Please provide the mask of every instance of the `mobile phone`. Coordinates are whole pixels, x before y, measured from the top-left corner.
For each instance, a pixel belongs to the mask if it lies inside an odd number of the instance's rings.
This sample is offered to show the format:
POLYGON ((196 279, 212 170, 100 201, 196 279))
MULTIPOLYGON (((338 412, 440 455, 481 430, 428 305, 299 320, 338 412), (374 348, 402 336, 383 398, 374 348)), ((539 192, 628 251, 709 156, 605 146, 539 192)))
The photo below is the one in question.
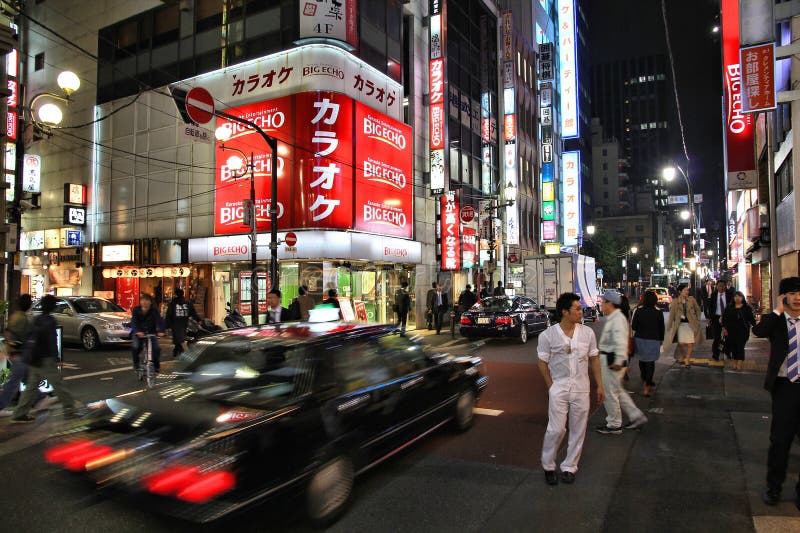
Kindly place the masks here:
POLYGON ((785 297, 783 300, 783 304, 784 306, 788 306, 789 305, 788 298, 785 297))

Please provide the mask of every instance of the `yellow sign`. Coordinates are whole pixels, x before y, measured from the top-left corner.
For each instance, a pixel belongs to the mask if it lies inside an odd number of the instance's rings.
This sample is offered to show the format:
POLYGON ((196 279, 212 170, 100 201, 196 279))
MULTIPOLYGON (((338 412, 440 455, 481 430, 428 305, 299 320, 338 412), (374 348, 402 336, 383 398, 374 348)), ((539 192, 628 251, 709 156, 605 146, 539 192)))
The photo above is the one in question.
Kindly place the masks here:
POLYGON ((542 201, 554 201, 554 182, 542 182, 542 201))
POLYGON ((545 243, 545 255, 555 255, 560 253, 561 249, 561 244, 557 242, 550 243, 545 243))

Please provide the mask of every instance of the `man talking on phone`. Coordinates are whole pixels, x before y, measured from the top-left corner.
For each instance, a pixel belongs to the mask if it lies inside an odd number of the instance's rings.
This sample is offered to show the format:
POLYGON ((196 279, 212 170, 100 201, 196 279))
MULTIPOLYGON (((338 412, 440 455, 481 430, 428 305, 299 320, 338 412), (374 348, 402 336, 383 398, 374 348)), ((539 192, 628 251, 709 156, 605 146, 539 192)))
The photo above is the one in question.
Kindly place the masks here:
MULTIPOLYGON (((772 415, 767 470, 767 487, 761 498, 768 505, 777 505, 780 500, 782 486, 786 476, 790 449, 800 427, 800 365, 798 359, 798 344, 800 340, 800 277, 790 277, 781 280, 779 287, 779 295, 774 311, 765 315, 753 329, 753 333, 758 337, 768 338, 771 346, 764 387, 771 393, 772 403, 772 415)), ((800 511, 800 478, 795 488, 794 503, 800 511)))

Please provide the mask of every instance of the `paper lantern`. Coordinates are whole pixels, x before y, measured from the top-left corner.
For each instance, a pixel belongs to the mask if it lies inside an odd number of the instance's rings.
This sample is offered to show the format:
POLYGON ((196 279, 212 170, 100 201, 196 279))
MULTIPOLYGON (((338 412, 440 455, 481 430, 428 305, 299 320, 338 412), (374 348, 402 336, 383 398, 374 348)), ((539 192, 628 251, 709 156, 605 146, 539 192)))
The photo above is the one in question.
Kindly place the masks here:
POLYGON ((110 269, 103 269, 102 274, 103 278, 105 278, 107 279, 112 277, 112 273, 110 269))
POLYGON ((157 267, 153 269, 154 271, 154 276, 157 277, 163 277, 164 273, 164 269, 160 267, 157 267))

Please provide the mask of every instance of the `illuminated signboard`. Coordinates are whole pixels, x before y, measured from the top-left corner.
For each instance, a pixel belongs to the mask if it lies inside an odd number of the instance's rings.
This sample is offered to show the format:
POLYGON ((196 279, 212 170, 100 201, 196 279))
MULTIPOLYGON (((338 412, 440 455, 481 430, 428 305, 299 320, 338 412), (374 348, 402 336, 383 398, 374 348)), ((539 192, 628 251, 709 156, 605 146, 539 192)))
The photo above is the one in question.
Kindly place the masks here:
POLYGON ((558 25, 560 78, 561 128, 563 138, 570 138, 579 136, 578 116, 578 94, 576 50, 575 5, 574 0, 558 0, 558 25))
POLYGON ((752 115, 744 113, 742 98, 742 75, 739 59, 739 0, 721 0, 721 26, 723 46, 723 65, 725 113, 726 174, 728 184, 743 181, 757 183, 757 176, 754 149, 754 121, 752 115))
POLYGON ((550 201, 542 202, 542 219, 545 221, 555 221, 555 207, 554 202, 550 201))
POLYGON ((562 153, 562 159, 563 197, 563 217, 562 224, 564 228, 564 246, 573 246, 577 245, 581 223, 581 196, 580 163, 580 153, 576 151, 562 153))
POLYGON ((440 226, 441 248, 441 270, 446 271, 459 270, 461 267, 461 254, 460 223, 460 203, 457 195, 457 191, 448 191, 440 196, 440 226))
POLYGON ((446 64, 446 29, 447 25, 446 10, 446 0, 431 0, 429 8, 430 17, 429 30, 430 43, 429 50, 429 131, 430 185, 432 194, 442 194, 445 190, 448 161, 445 153, 448 134, 447 116, 445 112, 445 96, 447 89, 446 64))
POLYGON ((13 140, 17 140, 17 116, 16 112, 8 111, 7 114, 7 122, 6 135, 8 139, 13 140))
POLYGON ((561 244, 557 242, 552 243, 545 243, 545 255, 555 255, 561 253, 561 244))
POLYGON ((554 201, 554 182, 543 182, 542 185, 542 201, 554 201))
POLYGON ((40 192, 41 184, 41 156, 34 154, 29 154, 24 157, 22 184, 23 192, 37 193, 40 192))
POLYGON ((101 262, 128 262, 133 260, 133 247, 129 244, 122 244, 120 245, 103 245, 101 249, 101 262))
POLYGON ((357 20, 356 11, 356 0, 318 0, 312 1, 307 0, 299 2, 300 38, 317 38, 334 39, 350 43, 355 47, 358 43, 357 20))
MULTIPOLYGON (((515 96, 515 79, 513 75, 509 79, 504 77, 504 130, 505 176, 503 182, 503 187, 509 185, 518 188, 517 164, 516 123, 515 109, 516 105, 515 96)), ((506 9, 503 13, 504 50, 505 68, 513 71, 513 52, 512 48, 513 36, 512 12, 506 9)), ((506 243, 510 245, 519 245, 519 216, 518 207, 516 203, 506 208, 506 243)))
POLYGON ((72 204, 85 205, 87 204, 87 189, 86 185, 76 184, 64 184, 64 202, 72 204))
POLYGON ((743 96, 743 108, 745 113, 749 113, 776 109, 775 64, 775 42, 740 49, 740 59, 741 69, 744 73, 743 96))
POLYGON ((45 239, 45 231, 43 230, 36 231, 20 232, 19 247, 20 251, 37 250, 44 249, 45 239))
POLYGON ((547 241, 556 239, 555 207, 555 187, 552 163, 543 163, 541 175, 541 213, 542 221, 542 240, 547 241))
POLYGON ((86 224, 86 207, 82 206, 75 206, 65 205, 63 213, 63 223, 67 225, 81 226, 86 224))
POLYGON ((551 240, 556 240, 556 227, 554 219, 549 221, 543 221, 542 226, 542 239, 546 241, 551 240))

